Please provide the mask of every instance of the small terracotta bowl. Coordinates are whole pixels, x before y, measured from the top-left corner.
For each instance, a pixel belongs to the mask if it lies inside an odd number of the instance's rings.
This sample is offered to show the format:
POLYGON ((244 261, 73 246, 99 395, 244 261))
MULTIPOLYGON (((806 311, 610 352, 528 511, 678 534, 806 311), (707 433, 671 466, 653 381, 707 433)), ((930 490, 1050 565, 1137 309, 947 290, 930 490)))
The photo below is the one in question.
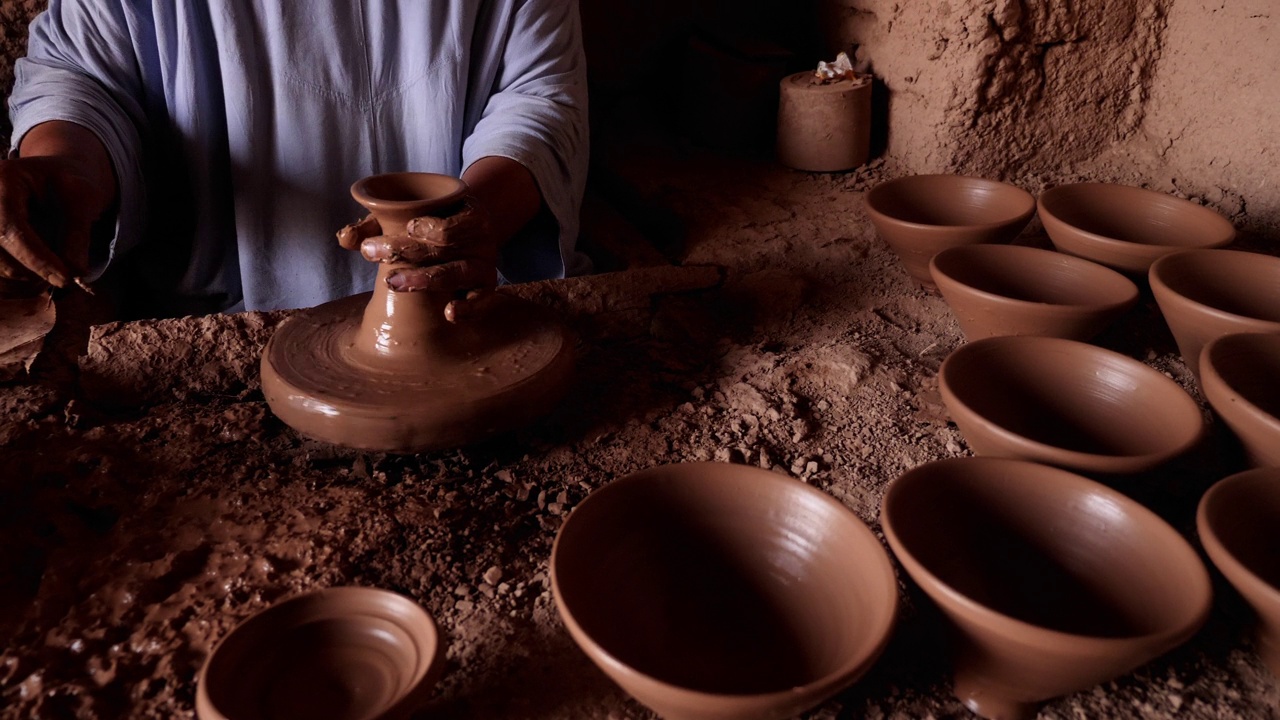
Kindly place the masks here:
POLYGON ((881 522, 890 545, 907 572, 940 609, 952 627, 953 692, 970 710, 986 718, 1033 718, 1038 702, 1088 688, 1126 673, 1186 641, 1204 624, 1213 599, 1208 573, 1193 548, 1173 528, 1137 502, 1105 486, 1066 471, 1024 461, 994 458, 952 458, 921 465, 892 482, 882 504, 881 522))
POLYGON ((1280 334, 1246 334, 1226 335, 1211 342, 1203 349, 1200 361, 1201 383, 1205 396, 1218 415, 1240 440, 1251 463, 1256 466, 1280 467, 1280 334))
POLYGON ((1191 248, 1213 248, 1225 246, 1235 239, 1235 230, 1230 221, 1210 209, 1164 193, 1123 185, 1096 183, 1061 185, 1044 192, 1038 199, 1039 216, 1051 241, 1058 250, 1097 262, 1122 271, 1143 275, 1156 259, 1168 254, 1191 248))
POLYGON ((1080 472, 1104 474, 1145 473, 1191 449, 1202 437, 1206 426, 1198 404, 1178 385, 1161 373, 1127 356, 1077 341, 1033 336, 992 337, 964 345, 949 354, 939 372, 940 389, 946 408, 976 454, 1024 459, 1056 465, 1080 472))
POLYGON ((253 720, 285 717, 371 719, 386 720, 406 718, 423 704, 443 668, 443 650, 434 620, 419 605, 398 594, 373 588, 339 587, 305 593, 265 609, 243 622, 219 643, 198 675, 196 714, 202 720, 253 720))
POLYGON ((1151 266, 1149 276, 1152 292, 1189 368, 1199 377, 1199 358, 1204 345, 1216 338, 1229 333, 1280 333, 1280 257, 1233 250, 1199 250, 1179 253, 1163 258, 1151 266))
POLYGON ((1201 541, 1209 558, 1258 615, 1255 646, 1263 661, 1275 676, 1280 678, 1280 468, 1258 468, 1230 476, 1215 484, 1202 498, 1197 511, 1197 528, 1201 541))
POLYGON ((885 182, 870 190, 865 197, 865 207, 878 233, 899 257, 909 274, 927 288, 934 288, 934 282, 929 269, 929 262, 934 255, 948 248, 983 243, 1007 243, 1013 240, 1029 222, 1035 210, 1035 201, 1032 195, 1015 186, 983 178, 954 175, 915 175, 885 182))
POLYGON ((1039 335, 1088 341, 1134 305, 1139 295, 1138 287, 1123 275, 1090 261, 1043 249, 1006 245, 973 245, 944 250, 932 259, 930 267, 935 283, 970 341, 1001 335, 1039 335))
POLYGON ((575 641, 598 666, 634 698, 668 719, 788 718, 812 707, 858 679, 877 659, 889 639, 897 608, 897 583, 886 551, 870 530, 848 509, 826 494, 790 477, 754 468, 715 462, 659 466, 617 480, 592 494, 573 511, 557 535, 550 563, 557 610, 575 641))

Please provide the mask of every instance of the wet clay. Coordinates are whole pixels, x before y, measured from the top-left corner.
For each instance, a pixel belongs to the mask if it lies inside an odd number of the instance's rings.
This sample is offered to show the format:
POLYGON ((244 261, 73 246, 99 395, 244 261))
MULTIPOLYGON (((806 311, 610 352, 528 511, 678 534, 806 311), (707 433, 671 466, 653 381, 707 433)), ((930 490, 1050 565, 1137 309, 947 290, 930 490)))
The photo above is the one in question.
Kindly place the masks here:
POLYGON ((778 118, 777 155, 779 162, 791 168, 819 172, 836 172, 855 168, 867 162, 870 147, 872 85, 869 77, 848 78, 826 83, 819 82, 811 70, 790 75, 781 81, 778 118))
POLYGON ((1280 382, 1280 334, 1243 333, 1227 335, 1210 342, 1202 351, 1200 363, 1202 389, 1211 406, 1240 441, 1250 464, 1263 467, 1280 467, 1280 382))
POLYGON ((956 175, 918 175, 905 177, 879 184, 865 195, 865 208, 878 234, 897 255, 910 275, 925 288, 935 288, 928 264, 933 256, 948 248, 973 244, 1010 242, 1026 227, 1035 211, 1035 200, 1030 193, 1012 185, 988 179, 956 175))
POLYGON ((1043 193, 1038 200, 1039 216, 1052 243, 1060 251, 1091 260, 1125 272, 1144 274, 1155 260, 1166 255, 1188 249, 1223 247, 1235 239, 1235 229, 1231 222, 1213 210, 1168 194, 1131 186, 1102 183, 1079 183, 1055 187, 1043 193))
POLYGON ((999 720, 1034 717, 1039 702, 1066 693, 1086 689, 1125 673, 1188 640, 1207 619, 1213 598, 1208 573, 1190 545, 1158 516, 1122 494, 1072 473, 1031 462, 993 458, 954 458, 927 463, 906 473, 888 487, 880 516, 889 543, 908 573, 937 605, 951 624, 955 695, 976 714, 999 720))
POLYGON ((693 463, 657 467, 617 480, 588 497, 567 519, 555 542, 550 569, 557 607, 575 641, 620 686, 667 719, 787 718, 813 706, 863 675, 886 645, 897 607, 897 584, 886 553, 872 532, 848 509, 824 493, 784 475, 728 463, 693 463))
POLYGON ((196 708, 199 720, 267 720, 290 717, 322 717, 337 720, 398 720, 407 718, 424 703, 443 669, 444 650, 434 620, 416 603, 395 593, 372 588, 344 587, 320 590, 296 596, 256 614, 237 627, 219 644, 198 674, 196 708))
MULTIPOLYGON (((458 446, 527 424, 547 411, 565 389, 573 363, 573 342, 567 328, 547 309, 516 297, 496 293, 485 301, 484 311, 455 324, 445 319, 444 308, 454 297, 450 292, 393 292, 386 283, 387 275, 404 265, 381 263, 373 292, 349 297, 300 312, 281 323, 263 351, 261 368, 263 392, 275 415, 306 436, 351 447, 399 452, 414 452, 458 446)), ((401 173, 364 179, 353 186, 352 195, 375 215, 386 233, 394 232, 414 217, 435 213, 446 214, 466 190, 460 180, 420 173, 401 173)))

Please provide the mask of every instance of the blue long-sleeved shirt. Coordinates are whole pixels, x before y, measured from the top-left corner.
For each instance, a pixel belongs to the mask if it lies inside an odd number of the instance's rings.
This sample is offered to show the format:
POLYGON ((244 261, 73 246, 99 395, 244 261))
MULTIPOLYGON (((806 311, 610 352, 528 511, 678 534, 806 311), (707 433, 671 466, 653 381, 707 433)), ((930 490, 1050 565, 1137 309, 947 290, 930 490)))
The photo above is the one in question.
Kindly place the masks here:
POLYGON ((586 83, 577 0, 53 0, 32 24, 27 57, 18 61, 10 103, 15 148, 30 127, 52 119, 72 121, 93 130, 106 146, 119 181, 120 200, 114 240, 95 252, 95 275, 114 256, 134 248, 177 267, 177 294, 222 297, 224 307, 266 309, 308 306, 370 289, 376 269, 358 254, 337 247, 335 231, 364 213, 349 196, 350 183, 369 174, 400 170, 425 170, 458 176, 473 161, 492 155, 513 158, 533 172, 549 212, 508 245, 499 268, 510 282, 561 276, 578 270, 574 244, 587 160, 586 83))

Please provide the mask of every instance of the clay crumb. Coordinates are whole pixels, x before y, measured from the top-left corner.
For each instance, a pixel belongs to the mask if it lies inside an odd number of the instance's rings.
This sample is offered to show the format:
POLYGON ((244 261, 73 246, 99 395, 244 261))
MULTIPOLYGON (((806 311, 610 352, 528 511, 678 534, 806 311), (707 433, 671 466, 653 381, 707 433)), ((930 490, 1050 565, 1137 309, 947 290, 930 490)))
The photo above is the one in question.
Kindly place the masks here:
POLYGON ((495 565, 490 567, 483 573, 483 580, 490 585, 497 585, 503 576, 502 569, 495 565))

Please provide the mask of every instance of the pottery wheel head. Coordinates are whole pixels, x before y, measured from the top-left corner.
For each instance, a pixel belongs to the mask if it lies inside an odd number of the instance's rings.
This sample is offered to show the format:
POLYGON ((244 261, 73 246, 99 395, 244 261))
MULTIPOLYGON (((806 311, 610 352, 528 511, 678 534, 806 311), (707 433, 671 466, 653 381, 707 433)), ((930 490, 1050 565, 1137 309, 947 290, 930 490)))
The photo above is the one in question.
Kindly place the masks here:
POLYGON ((416 452, 462 446, 527 424, 547 412, 565 391, 573 364, 572 335, 549 311, 533 303, 499 294, 489 311, 458 326, 458 334, 447 350, 431 354, 418 365, 385 366, 358 349, 355 338, 371 294, 365 293, 304 310, 282 323, 266 346, 261 361, 262 388, 268 404, 280 419, 307 437, 350 447, 391 452, 416 452))

